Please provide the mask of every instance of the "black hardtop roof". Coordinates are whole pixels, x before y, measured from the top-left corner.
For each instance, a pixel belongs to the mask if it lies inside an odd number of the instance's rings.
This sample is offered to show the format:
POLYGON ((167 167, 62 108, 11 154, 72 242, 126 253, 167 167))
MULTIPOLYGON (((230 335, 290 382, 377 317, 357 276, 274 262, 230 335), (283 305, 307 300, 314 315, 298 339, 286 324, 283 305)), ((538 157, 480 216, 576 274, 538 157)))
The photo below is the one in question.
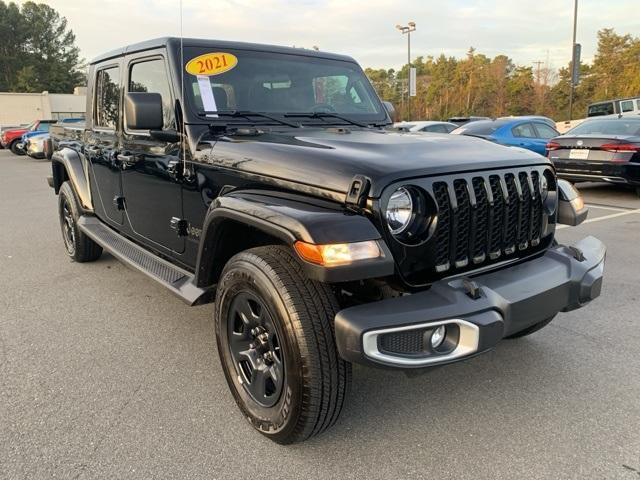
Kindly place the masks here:
MULTIPOLYGON (((290 54, 355 62, 353 58, 348 56, 301 48, 242 42, 218 40, 190 38, 183 38, 182 40, 184 47, 209 47, 213 49, 229 49, 263 51, 290 54)), ((122 56, 128 53, 138 52, 158 48, 170 46, 177 49, 181 41, 180 37, 162 37, 145 41, 119 48, 98 56, 91 60, 89 64, 95 64, 111 58, 122 56)))

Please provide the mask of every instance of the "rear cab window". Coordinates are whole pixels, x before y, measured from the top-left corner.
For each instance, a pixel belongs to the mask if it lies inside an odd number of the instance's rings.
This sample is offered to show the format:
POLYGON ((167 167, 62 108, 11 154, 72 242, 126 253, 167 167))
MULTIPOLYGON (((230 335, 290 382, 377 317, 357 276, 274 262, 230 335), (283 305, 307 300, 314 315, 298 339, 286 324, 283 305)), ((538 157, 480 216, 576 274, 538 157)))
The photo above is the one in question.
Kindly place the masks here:
POLYGON ((112 66, 97 70, 96 77, 94 103, 94 127, 99 128, 114 130, 116 129, 119 116, 120 96, 119 82, 120 74, 120 70, 118 66, 112 66))
POLYGON ((594 116, 611 115, 615 113, 615 110, 613 102, 606 102, 604 103, 594 104, 589 106, 587 116, 594 116))

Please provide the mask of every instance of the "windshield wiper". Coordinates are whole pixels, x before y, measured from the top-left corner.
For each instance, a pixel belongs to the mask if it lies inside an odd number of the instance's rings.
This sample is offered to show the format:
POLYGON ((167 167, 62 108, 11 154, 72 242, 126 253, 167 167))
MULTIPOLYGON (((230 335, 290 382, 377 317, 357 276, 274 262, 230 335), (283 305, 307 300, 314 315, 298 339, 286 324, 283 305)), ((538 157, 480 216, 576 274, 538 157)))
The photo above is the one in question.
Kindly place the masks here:
POLYGON ((284 125, 290 126, 294 128, 302 128, 299 124, 291 122, 285 120, 262 112, 258 112, 239 110, 220 110, 216 111, 201 111, 197 113, 204 115, 218 115, 234 117, 242 117, 246 118, 250 120, 250 117, 260 117, 269 119, 278 123, 284 125))
POLYGON ((330 112, 309 112, 307 113, 287 113, 283 116, 293 118, 297 117, 318 118, 336 118, 345 122, 364 128, 371 126, 348 118, 339 114, 330 112))

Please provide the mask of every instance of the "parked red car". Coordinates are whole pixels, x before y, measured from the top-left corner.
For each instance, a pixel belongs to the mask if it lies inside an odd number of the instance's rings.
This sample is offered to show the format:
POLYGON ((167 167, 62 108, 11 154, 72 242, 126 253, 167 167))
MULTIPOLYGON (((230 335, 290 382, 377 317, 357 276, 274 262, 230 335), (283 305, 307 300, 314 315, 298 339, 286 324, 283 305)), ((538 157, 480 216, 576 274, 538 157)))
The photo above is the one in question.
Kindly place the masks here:
POLYGON ((13 153, 17 155, 22 153, 18 151, 17 146, 20 141, 23 134, 29 131, 33 131, 38 130, 40 125, 44 123, 55 123, 57 120, 37 120, 25 128, 4 131, 0 137, 0 142, 3 148, 10 148, 13 153))

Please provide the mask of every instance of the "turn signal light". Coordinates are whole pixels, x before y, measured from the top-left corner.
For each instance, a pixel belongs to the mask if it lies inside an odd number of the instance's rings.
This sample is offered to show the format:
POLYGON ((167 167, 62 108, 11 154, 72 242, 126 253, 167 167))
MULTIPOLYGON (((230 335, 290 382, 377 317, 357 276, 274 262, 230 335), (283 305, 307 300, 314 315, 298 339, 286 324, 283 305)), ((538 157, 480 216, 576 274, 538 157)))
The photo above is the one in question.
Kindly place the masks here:
POLYGON ((319 245, 298 241, 294 242, 294 248, 301 258, 312 263, 324 266, 334 266, 350 264, 355 261, 379 258, 383 256, 376 240, 359 242, 319 245))
POLYGON ((575 211, 579 211, 583 209, 585 205, 584 201, 582 196, 579 196, 570 201, 570 203, 575 211))

